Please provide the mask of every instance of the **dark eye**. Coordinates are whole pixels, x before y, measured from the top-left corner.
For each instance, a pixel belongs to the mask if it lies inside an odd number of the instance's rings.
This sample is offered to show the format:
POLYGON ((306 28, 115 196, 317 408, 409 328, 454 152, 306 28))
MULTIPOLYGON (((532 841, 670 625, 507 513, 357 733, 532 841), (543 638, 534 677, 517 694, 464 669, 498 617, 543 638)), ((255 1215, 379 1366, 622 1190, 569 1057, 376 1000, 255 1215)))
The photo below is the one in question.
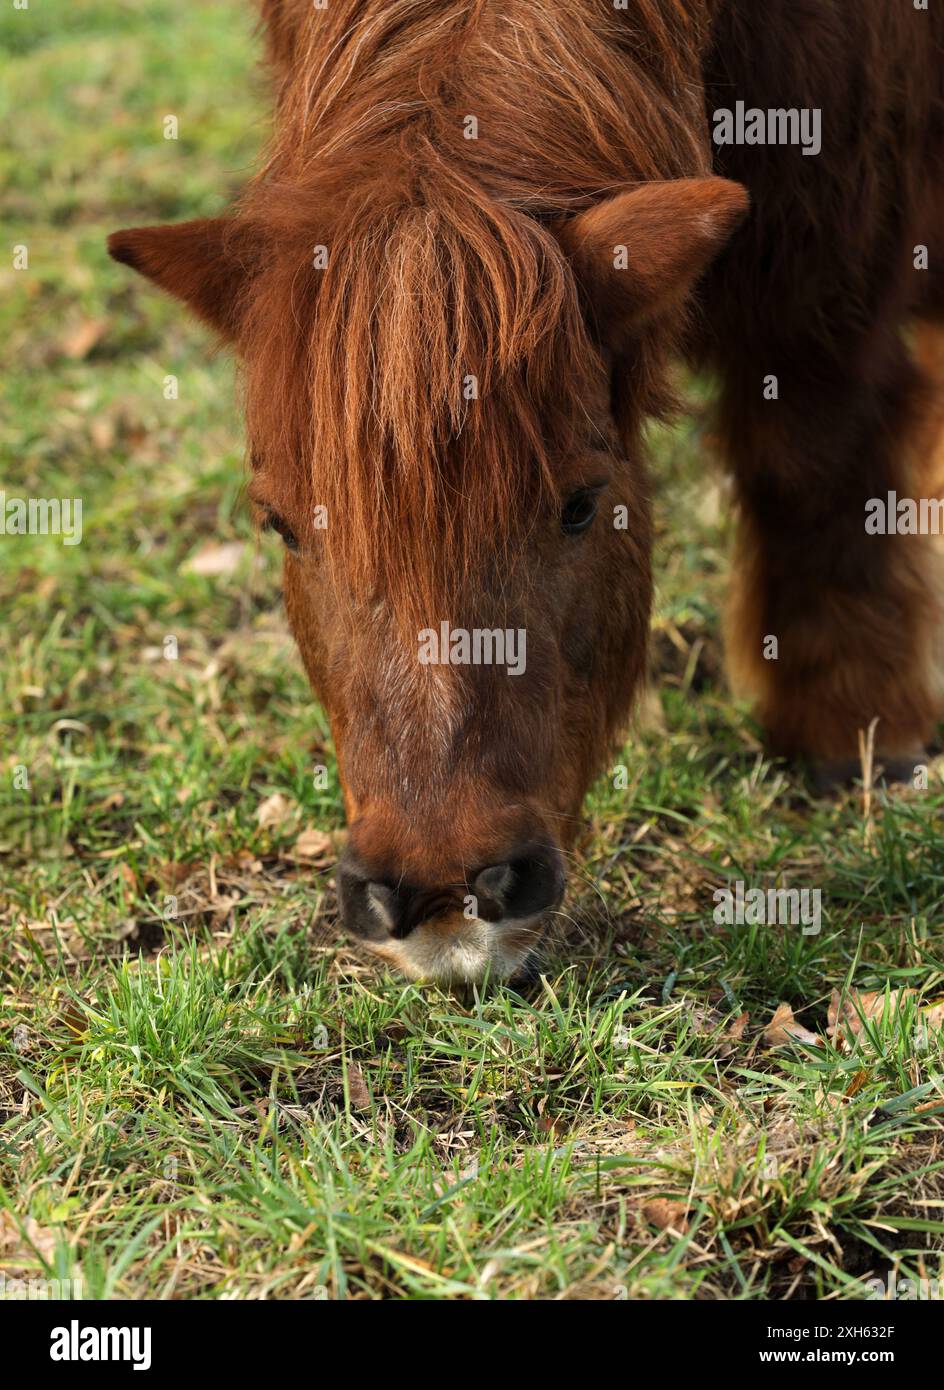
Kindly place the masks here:
POLYGON ((263 523, 263 529, 274 531, 281 536, 289 550, 293 552, 298 552, 299 548, 297 537, 285 521, 275 513, 268 513, 263 523))
POLYGON ((581 534, 590 527, 597 514, 599 488, 581 488, 572 494, 564 504, 561 514, 561 527, 564 534, 570 536, 581 534))

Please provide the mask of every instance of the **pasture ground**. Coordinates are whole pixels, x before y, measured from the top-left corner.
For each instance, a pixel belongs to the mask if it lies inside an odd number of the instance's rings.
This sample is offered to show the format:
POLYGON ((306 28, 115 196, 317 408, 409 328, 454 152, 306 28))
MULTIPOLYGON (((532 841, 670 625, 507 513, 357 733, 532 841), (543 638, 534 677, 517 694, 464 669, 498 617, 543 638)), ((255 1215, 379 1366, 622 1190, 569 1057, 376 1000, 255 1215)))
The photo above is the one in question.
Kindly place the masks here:
POLYGON ((85 540, 72 548, 46 536, 0 538, 0 1275, 81 1277, 88 1297, 854 1299, 873 1276, 939 1277, 944 1239, 943 1033, 919 1010, 944 995, 944 786, 933 763, 928 790, 815 800, 801 777, 765 760, 755 727, 724 690, 717 634, 729 537, 718 485, 705 465, 698 391, 690 419, 653 439, 660 539, 655 692, 621 760, 625 776, 601 780, 589 803, 560 947, 535 989, 455 996, 379 974, 339 938, 330 877, 341 812, 328 728, 310 698, 279 607, 279 541, 253 537, 245 504, 243 446, 231 366, 179 309, 105 257, 109 229, 218 212, 251 168, 267 125, 247 5, 238 0, 73 0, 0 14, 4 213, 0 339, 5 345, 0 478, 9 496, 82 496, 85 540), (821 890, 823 930, 713 924, 713 888, 738 881, 821 890), (815 1041, 768 1032, 782 1002, 815 1041), (843 1036, 826 1036, 833 990, 847 1002, 843 1036), (29 246, 29 271, 10 270, 10 245, 29 246), (179 117, 179 140, 163 139, 165 115, 179 117), (166 376, 179 378, 179 399, 164 399, 166 376))

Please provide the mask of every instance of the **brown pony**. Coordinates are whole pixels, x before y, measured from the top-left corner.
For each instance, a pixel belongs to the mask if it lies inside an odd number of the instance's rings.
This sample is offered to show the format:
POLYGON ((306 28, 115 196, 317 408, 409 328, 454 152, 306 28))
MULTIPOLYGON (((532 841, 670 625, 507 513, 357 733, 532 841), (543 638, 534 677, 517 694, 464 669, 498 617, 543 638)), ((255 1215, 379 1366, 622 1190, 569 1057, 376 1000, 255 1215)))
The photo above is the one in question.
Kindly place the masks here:
POLYGON ((742 524, 728 642, 735 677, 754 692, 773 750, 848 770, 873 719, 878 752, 890 772, 919 759, 935 728, 934 638, 938 615, 926 538, 867 532, 869 499, 920 492, 931 417, 929 384, 903 336, 908 319, 944 314, 944 4, 918 10, 909 0, 332 0, 261 0, 276 94, 275 134, 267 161, 230 217, 115 233, 110 252, 186 302, 236 349, 243 364, 255 507, 284 536, 286 609, 314 690, 331 717, 351 834, 337 877, 344 923, 381 955, 415 976, 462 979, 515 972, 532 952, 563 893, 562 849, 573 837, 585 792, 620 734, 645 668, 650 600, 650 520, 641 426, 671 407, 670 364, 681 351, 720 381, 720 433, 733 473, 742 524), (803 115, 821 119, 819 149, 792 138, 803 115), (738 102, 770 122, 748 133, 738 102))

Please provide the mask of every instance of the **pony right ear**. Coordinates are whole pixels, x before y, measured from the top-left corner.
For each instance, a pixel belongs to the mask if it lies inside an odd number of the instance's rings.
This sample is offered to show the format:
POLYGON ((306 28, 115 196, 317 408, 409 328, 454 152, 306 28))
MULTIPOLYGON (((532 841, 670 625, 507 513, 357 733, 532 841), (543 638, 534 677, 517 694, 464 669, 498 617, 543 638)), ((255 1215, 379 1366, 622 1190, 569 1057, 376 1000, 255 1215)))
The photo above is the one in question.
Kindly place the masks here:
POLYGON ((721 178, 711 177, 643 184, 613 196, 558 225, 555 231, 589 306, 591 321, 602 344, 618 351, 639 328, 683 299, 722 249, 749 209, 749 196, 742 185, 721 178))
POLYGON ((108 252, 117 261, 134 269, 164 290, 185 302, 197 316, 231 342, 238 335, 245 291, 261 259, 261 241, 257 228, 235 218, 215 218, 172 225, 139 227, 113 233, 108 239, 108 252))

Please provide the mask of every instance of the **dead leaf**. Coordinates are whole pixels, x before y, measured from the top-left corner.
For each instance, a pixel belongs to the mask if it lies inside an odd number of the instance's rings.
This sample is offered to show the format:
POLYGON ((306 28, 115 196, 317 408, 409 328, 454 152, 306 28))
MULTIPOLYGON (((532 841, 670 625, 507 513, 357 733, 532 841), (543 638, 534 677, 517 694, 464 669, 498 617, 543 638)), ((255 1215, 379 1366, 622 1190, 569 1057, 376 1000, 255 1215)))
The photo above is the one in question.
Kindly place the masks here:
POLYGON ((934 1005, 927 1006, 922 1012, 924 1021, 927 1028, 932 1031, 944 1028, 944 1000, 934 1005))
POLYGON ((191 863, 174 861, 176 862, 167 862, 156 865, 153 872, 155 881, 163 888, 169 890, 178 886, 192 876, 196 867, 191 863))
POLYGON ((139 887, 137 877, 133 868, 126 861, 122 861, 118 866, 118 871, 121 878, 129 891, 132 895, 137 895, 139 891, 139 887))
POLYGON ((78 1036, 84 1036, 88 1029, 88 1018, 73 1000, 67 998, 60 1015, 60 1019, 70 1031, 78 1036))
POLYGON ((262 861, 245 849, 239 849, 235 854, 226 857, 223 862, 224 867, 235 872, 247 873, 255 877, 263 872, 264 866, 262 861))
POLYGON ((820 1036, 811 1032, 802 1025, 796 1022, 791 1005, 781 1002, 764 1031, 764 1036, 769 1046, 781 1046, 791 1041, 820 1045, 822 1041, 820 1036))
POLYGON ((882 1019, 887 997, 890 1017, 900 1011, 905 998, 916 996, 917 992, 914 988, 888 991, 852 991, 843 998, 837 990, 833 990, 828 1011, 827 1035, 837 1043, 848 1043, 862 1033, 864 1023, 882 1019))
POLYGON ((441 1196, 453 1186, 475 1179, 479 1176, 478 1161, 474 1157, 470 1164, 461 1169, 458 1173, 452 1170, 447 1170, 442 1173, 441 1177, 433 1182, 433 1188, 437 1195, 441 1196))
POLYGON ((72 326, 64 336, 60 343, 62 354, 73 360, 83 360, 101 340, 107 331, 110 323, 107 319, 85 319, 72 326))
POLYGON ((26 1217, 22 1224, 22 1230, 12 1214, 4 1208, 0 1213, 0 1252, 4 1257, 3 1263, 6 1272, 10 1273, 10 1265, 25 1261, 34 1264, 37 1253, 47 1264, 52 1264, 56 1247, 56 1236, 54 1232, 41 1226, 31 1217, 26 1217))
POLYGON ((348 1089, 351 1105, 358 1109, 369 1108, 371 1101, 371 1096, 361 1071, 357 1064, 350 1064, 348 1068, 348 1089))
POLYGON ((256 819, 260 828, 267 828, 281 824, 294 812, 294 802, 278 791, 262 801, 256 811, 256 819))
POLYGON ((665 1198, 657 1198, 644 1203, 642 1213, 646 1221, 662 1230, 668 1230, 677 1235, 686 1235, 689 1228, 686 1216, 686 1208, 683 1203, 665 1198))
POLYGON ((97 417, 90 423, 90 433, 93 444, 100 452, 107 452, 113 445, 115 438, 115 427, 113 421, 103 417, 97 417))
POLYGON ((704 1037, 716 1033, 721 1022, 721 1015, 713 1008, 695 1006, 689 1010, 688 1016, 696 1035, 704 1037))
POLYGON ((724 1035, 727 1040, 735 1041, 739 1041, 743 1039, 744 1033, 749 1021, 749 1012, 745 1011, 732 1022, 724 1035))
POLYGON ((870 1074, 867 1069, 861 1069, 855 1074, 844 1093, 848 1099, 856 1095, 868 1081, 870 1074))
POLYGON ((916 1032, 916 1044, 921 1050, 925 1050, 931 1045, 931 1035, 944 1029, 944 1001, 922 1008, 916 1032))
POLYGON ((191 573, 206 577, 216 577, 232 574, 237 568, 246 550, 245 542, 231 542, 225 543, 211 542, 206 544, 181 566, 181 573, 191 573))
POLYGON ((332 837, 326 832, 309 825, 301 833, 296 840, 292 852, 295 857, 308 860, 325 859, 333 857, 333 844, 332 837))

